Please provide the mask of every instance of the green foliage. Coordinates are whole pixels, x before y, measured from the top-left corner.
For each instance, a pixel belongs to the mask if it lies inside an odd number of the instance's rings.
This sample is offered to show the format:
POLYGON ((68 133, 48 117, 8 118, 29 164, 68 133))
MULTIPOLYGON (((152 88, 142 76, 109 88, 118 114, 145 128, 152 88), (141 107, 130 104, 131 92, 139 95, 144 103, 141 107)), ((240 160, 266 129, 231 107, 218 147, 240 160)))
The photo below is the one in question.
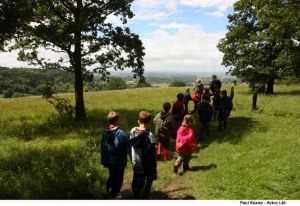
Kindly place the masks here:
POLYGON ((182 87, 186 86, 186 83, 183 81, 179 80, 175 80, 171 82, 170 85, 172 87, 182 87))
POLYGON ((14 94, 14 91, 11 89, 7 89, 9 90, 4 91, 3 96, 5 98, 12 98, 14 94))
POLYGON ((69 73, 61 71, 50 70, 40 69, 18 68, 10 68, 0 67, 0 93, 2 93, 6 90, 11 90, 15 93, 16 92, 22 94, 33 94, 35 95, 42 94, 45 87, 49 82, 57 86, 52 88, 54 93, 63 92, 67 92, 71 90, 67 87, 73 80, 73 76, 69 73))
POLYGON ((299 63, 299 31, 300 25, 299 2, 293 0, 283 1, 275 1, 271 0, 265 1, 254 0, 256 1, 240 0, 234 4, 234 13, 228 16, 229 21, 228 30, 225 38, 221 39, 218 45, 219 50, 224 53, 222 64, 230 68, 230 73, 249 82, 258 83, 268 83, 267 91, 272 90, 274 79, 285 78, 289 76, 299 77, 300 68, 299 63))
POLYGON ((35 1, 33 0, 1 0, 0 5, 0 26, 1 24, 0 31, 0 51, 3 50, 3 47, 7 41, 9 41, 18 31, 25 24, 30 21, 32 13, 32 5, 33 7, 35 1))
POLYGON ((65 120, 69 120, 73 118, 75 114, 75 109, 72 105, 70 100, 68 99, 63 98, 56 96, 49 96, 49 93, 44 93, 43 97, 46 98, 47 102, 48 102, 53 105, 55 109, 58 113, 61 118, 65 120))
POLYGON ((9 140, 5 145, 16 144, 19 146, 13 146, 1 152, 6 156, 1 155, 0 160, 1 164, 0 177, 1 190, 0 199, 86 199, 88 198, 93 199, 99 197, 99 193, 104 189, 100 186, 104 184, 103 168, 99 166, 99 156, 92 150, 90 150, 84 142, 79 140, 70 140, 48 143, 39 140, 28 143, 21 143, 18 141, 9 140))
POLYGON ((136 85, 137 88, 150 87, 152 87, 151 83, 150 83, 146 81, 142 82, 138 82, 136 85))
POLYGON ((117 77, 111 77, 109 80, 108 85, 107 83, 107 87, 109 90, 113 90, 126 89, 127 87, 125 80, 121 79, 123 78, 117 77))

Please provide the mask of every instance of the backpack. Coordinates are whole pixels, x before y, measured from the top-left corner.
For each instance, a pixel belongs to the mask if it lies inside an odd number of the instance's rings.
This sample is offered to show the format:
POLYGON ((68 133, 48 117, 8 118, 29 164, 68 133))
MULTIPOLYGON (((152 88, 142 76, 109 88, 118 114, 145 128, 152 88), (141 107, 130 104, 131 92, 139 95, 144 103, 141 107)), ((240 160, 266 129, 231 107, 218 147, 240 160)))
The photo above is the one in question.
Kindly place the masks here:
POLYGON ((104 167, 109 167, 114 161, 112 158, 112 154, 116 153, 117 148, 116 147, 116 146, 119 142, 118 138, 115 137, 117 130, 113 131, 105 131, 101 142, 101 162, 104 167))
POLYGON ((201 100, 201 93, 199 92, 195 92, 192 98, 193 102, 196 103, 200 102, 201 100))
POLYGON ((169 143, 169 128, 167 126, 167 116, 165 119, 161 119, 160 117, 160 120, 157 127, 158 127, 157 132, 157 134, 156 134, 160 143, 164 146, 168 145, 169 143))
POLYGON ((147 131, 140 134, 136 137, 132 139, 129 140, 130 144, 132 147, 141 149, 141 156, 142 164, 144 171, 147 176, 150 176, 154 181, 157 177, 156 166, 157 168, 156 161, 156 155, 155 144, 151 143, 150 139, 149 138, 149 132, 147 131))

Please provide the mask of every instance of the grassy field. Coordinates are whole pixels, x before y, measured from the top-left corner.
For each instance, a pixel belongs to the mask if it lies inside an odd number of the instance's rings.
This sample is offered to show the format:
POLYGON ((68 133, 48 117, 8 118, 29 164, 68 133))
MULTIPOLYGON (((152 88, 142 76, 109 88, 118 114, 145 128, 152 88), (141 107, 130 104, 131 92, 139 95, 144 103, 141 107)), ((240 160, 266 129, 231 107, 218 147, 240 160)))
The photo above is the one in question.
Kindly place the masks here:
MULTIPOLYGON (((144 108, 150 110, 154 114, 160 111, 162 103, 166 101, 174 102, 177 93, 185 88, 148 88, 143 89, 86 93, 85 97, 88 114, 88 119, 86 123, 65 122, 59 119, 51 105, 40 97, 29 97, 13 99, 0 99, 0 199, 101 199, 103 195, 104 184, 108 173, 100 164, 99 150, 98 150, 101 134, 105 127, 105 116, 108 111, 113 110, 119 111, 123 117, 121 126, 128 132, 137 122, 136 118, 138 110, 144 108)), ((173 161, 158 163, 158 180, 154 182, 153 191, 153 198, 166 199, 300 199, 300 126, 300 85, 280 85, 275 87, 276 94, 272 96, 260 95, 258 99, 258 111, 251 111, 251 96, 246 85, 238 85, 236 89, 233 111, 229 121, 229 127, 226 131, 218 132, 216 122, 211 125, 212 138, 202 140, 199 144, 199 148, 191 161, 192 170, 179 176, 172 173, 173 161)), ((130 198, 131 164, 127 165, 126 176, 122 192, 126 198, 130 198)), ((67 93, 64 97, 73 99, 73 95, 67 93)))

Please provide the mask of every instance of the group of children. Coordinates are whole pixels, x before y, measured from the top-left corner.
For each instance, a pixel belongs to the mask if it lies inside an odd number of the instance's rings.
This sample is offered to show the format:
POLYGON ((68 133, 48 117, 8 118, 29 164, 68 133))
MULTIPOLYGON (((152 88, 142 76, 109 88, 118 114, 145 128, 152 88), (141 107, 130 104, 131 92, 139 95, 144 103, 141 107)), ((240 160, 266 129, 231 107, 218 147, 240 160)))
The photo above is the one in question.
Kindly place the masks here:
POLYGON ((183 171, 189 170, 189 163, 192 153, 196 150, 197 144, 196 134, 192 128, 194 121, 192 113, 197 112, 202 125, 200 134, 209 133, 209 124, 213 115, 218 116, 219 124, 219 129, 226 128, 229 115, 232 108, 233 88, 231 91, 231 97, 228 97, 226 89, 220 92, 221 82, 216 86, 212 83, 211 88, 205 88, 199 79, 195 82, 194 95, 191 96, 188 88, 184 94, 180 92, 177 96, 177 101, 172 105, 168 102, 163 103, 163 111, 158 113, 153 120, 149 111, 143 110, 138 113, 138 127, 132 128, 128 137, 124 131, 119 127, 120 121, 120 114, 113 111, 109 113, 107 117, 108 125, 103 135, 101 143, 101 159, 103 166, 108 168, 109 172, 109 176, 106 183, 106 190, 111 198, 121 198, 119 193, 123 182, 124 171, 127 163, 127 155, 129 155, 133 169, 132 189, 135 199, 145 198, 149 198, 152 182, 157 179, 156 160, 162 158, 165 160, 170 160, 172 140, 176 140, 176 150, 178 157, 174 164, 173 171, 177 174, 179 169, 183 164, 183 171), (152 123, 155 125, 155 135, 158 140, 158 145, 156 146, 153 140, 153 135, 150 130, 152 123), (194 101, 194 110, 189 112, 188 107, 189 101, 194 101), (213 96, 213 105, 210 104, 211 100, 211 96, 213 96))

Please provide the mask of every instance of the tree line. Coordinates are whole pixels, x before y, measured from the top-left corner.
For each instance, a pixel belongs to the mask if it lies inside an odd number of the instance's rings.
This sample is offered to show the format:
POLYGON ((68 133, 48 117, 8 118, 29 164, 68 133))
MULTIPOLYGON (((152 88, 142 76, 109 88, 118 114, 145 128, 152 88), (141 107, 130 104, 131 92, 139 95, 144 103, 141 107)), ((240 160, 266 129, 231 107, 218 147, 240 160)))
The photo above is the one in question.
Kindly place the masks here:
MULTIPOLYGON (((52 93, 70 93, 74 91, 74 86, 73 84, 74 80, 73 74, 65 71, 53 70, 49 69, 17 68, 10 68, 0 67, 0 95, 6 98, 16 97, 20 97, 28 95, 43 95, 48 88, 51 87, 52 93)), ((83 87, 85 92, 92 91, 111 90, 115 90, 131 88, 142 87, 148 87, 152 85, 148 83, 141 84, 140 82, 129 84, 122 78, 113 76, 108 79, 110 80, 104 81, 99 78, 95 77, 85 81, 83 87)))

